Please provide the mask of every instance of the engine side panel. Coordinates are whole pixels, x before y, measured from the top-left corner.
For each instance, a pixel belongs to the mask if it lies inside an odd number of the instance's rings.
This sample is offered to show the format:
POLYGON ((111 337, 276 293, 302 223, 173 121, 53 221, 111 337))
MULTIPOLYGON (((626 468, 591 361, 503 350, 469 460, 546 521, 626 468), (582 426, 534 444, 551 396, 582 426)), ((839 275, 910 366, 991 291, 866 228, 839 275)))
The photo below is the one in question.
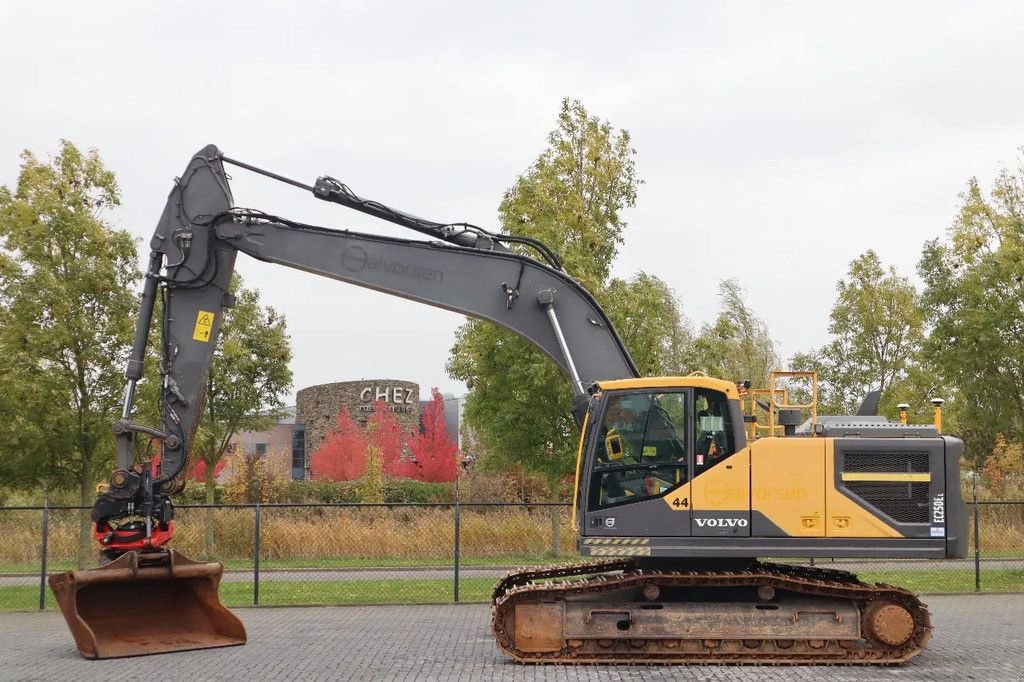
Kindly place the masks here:
POLYGON ((826 439, 808 438, 764 438, 751 443, 751 487, 752 537, 823 537, 826 510, 825 479, 826 439))
POLYGON ((833 537, 876 537, 945 538, 945 490, 944 441, 937 438, 853 438, 825 439, 829 453, 826 459, 828 470, 828 536, 833 537))

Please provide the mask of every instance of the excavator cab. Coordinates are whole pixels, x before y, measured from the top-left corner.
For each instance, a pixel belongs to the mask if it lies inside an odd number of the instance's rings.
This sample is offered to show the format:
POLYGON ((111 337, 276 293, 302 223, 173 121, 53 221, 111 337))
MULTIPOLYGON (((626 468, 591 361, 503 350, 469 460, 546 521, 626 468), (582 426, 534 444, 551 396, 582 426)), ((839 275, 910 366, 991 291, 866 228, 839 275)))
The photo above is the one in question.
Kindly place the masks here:
MULTIPOLYGON (((577 474, 577 522, 585 549, 592 555, 606 554, 602 538, 606 536, 675 537, 690 536, 693 501, 691 481, 746 447, 742 411, 733 383, 705 377, 667 378, 602 382, 590 405, 577 474)), ((638 556, 647 550, 637 549, 638 556)))

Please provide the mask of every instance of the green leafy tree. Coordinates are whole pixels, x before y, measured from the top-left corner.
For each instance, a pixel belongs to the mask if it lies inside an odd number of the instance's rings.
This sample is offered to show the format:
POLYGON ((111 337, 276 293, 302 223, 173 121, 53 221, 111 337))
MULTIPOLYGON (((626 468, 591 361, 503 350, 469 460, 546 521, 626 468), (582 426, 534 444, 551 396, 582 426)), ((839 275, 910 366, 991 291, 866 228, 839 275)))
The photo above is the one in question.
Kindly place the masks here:
MULTIPOLYGON (((626 226, 621 212, 635 203, 638 179, 629 134, 589 114, 580 102, 565 99, 555 128, 549 136, 547 148, 505 194, 498 210, 502 228, 507 233, 538 238, 559 254, 568 272, 603 302, 611 268, 626 226)), ((571 467, 575 452, 575 429, 570 416, 571 394, 569 384, 556 365, 526 342, 508 332, 478 321, 469 321, 459 329, 448 364, 449 376, 467 382, 471 390, 465 404, 465 417, 491 461, 543 473, 553 485, 571 467)), ((656 286, 652 277, 616 282, 613 291, 639 297, 641 288, 656 286)), ((648 330, 650 326, 624 324, 624 342, 632 348, 627 330, 648 330)), ((627 315, 619 307, 616 322, 626 322, 627 315)), ((645 351, 659 344, 645 343, 645 351)))
POLYGON ((729 279, 719 283, 721 310, 714 322, 704 325, 694 341, 691 353, 686 362, 694 370, 703 371, 712 376, 735 381, 750 380, 755 388, 765 387, 769 373, 780 366, 776 345, 765 322, 755 314, 746 302, 743 289, 737 281, 729 279))
MULTIPOLYGON (((923 344, 915 353, 915 359, 908 368, 905 376, 892 384, 882 396, 879 408, 879 413, 895 420, 899 414, 898 404, 904 403, 909 406, 908 418, 910 424, 928 424, 934 421, 934 408, 930 402, 933 397, 948 399, 954 395, 953 390, 923 353, 923 344)), ((943 411, 943 432, 957 433, 959 429, 959 417, 957 409, 957 401, 951 399, 943 411)))
POLYGON ((952 396, 960 434, 964 438, 969 456, 977 463, 991 450, 999 432, 1012 442, 1024 442, 1024 151, 1021 147, 1016 174, 1005 168, 1000 172, 987 196, 977 179, 972 178, 961 196, 961 207, 945 238, 926 243, 918 268, 925 285, 923 300, 932 329, 925 347, 925 355, 955 392, 952 396))
MULTIPOLYGON (((121 203, 114 174, 104 166, 96 150, 83 153, 71 143, 63 140, 56 156, 44 162, 25 150, 16 188, 0 188, 0 346, 5 365, 0 381, 5 426, 0 431, 0 448, 12 479, 30 486, 43 479, 53 486, 76 486, 82 506, 92 506, 95 485, 113 461, 112 423, 119 415, 124 385, 123 364, 131 344, 137 301, 132 289, 139 278, 135 241, 127 231, 115 229, 102 215, 121 203)), ((93 555, 88 512, 81 521, 79 563, 84 566, 93 555)))
POLYGON ((899 276, 893 267, 885 268, 875 251, 869 250, 851 262, 847 275, 837 283, 837 296, 830 314, 829 332, 832 340, 820 349, 795 355, 791 364, 796 369, 816 370, 819 375, 819 413, 848 414, 856 410, 866 393, 874 389, 882 390, 884 412, 895 415, 895 405, 906 400, 914 406, 916 415, 926 410, 928 405, 927 376, 918 366, 919 353, 925 337, 925 320, 917 290, 907 278, 899 276))
POLYGON ((590 115, 579 101, 564 99, 555 130, 548 135, 548 146, 534 163, 505 194, 499 208, 501 224, 505 232, 539 239, 559 254, 567 270, 591 292, 599 292, 604 288, 627 225, 621 216, 622 210, 635 204, 637 188, 642 182, 637 175, 630 135, 626 130, 615 130, 610 124, 590 115))
MULTIPOLYGON (((243 288, 240 276, 233 277, 231 290, 236 296, 235 305, 226 310, 207 380, 208 385, 199 427, 192 448, 192 460, 204 462, 206 500, 209 505, 215 501, 215 474, 218 464, 227 452, 235 435, 244 431, 261 431, 271 427, 280 415, 281 397, 292 386, 292 374, 289 365, 292 356, 284 318, 271 307, 261 305, 258 291, 243 288)), ((207 509, 205 551, 213 556, 213 509, 207 509)))
POLYGON ((641 374, 647 376, 665 376, 678 375, 689 371, 686 364, 693 342, 693 335, 682 312, 675 292, 657 276, 641 272, 627 279, 616 278, 611 280, 600 296, 600 302, 620 334, 641 374))
MULTIPOLYGON (((0 387, 0 442, 9 445, 14 442, 17 437, 16 433, 18 429, 19 405, 15 397, 9 394, 6 390, 9 378, 13 377, 14 367, 10 357, 0 355, 0 387)), ((0 481, 9 482, 15 481, 19 472, 18 462, 15 453, 0 453, 0 481)), ((0 327, 6 326, 4 319, 7 308, 0 294, 0 327)), ((0 486, 0 495, 6 492, 4 486, 0 486)), ((0 284, 4 281, 0 274, 0 284)))

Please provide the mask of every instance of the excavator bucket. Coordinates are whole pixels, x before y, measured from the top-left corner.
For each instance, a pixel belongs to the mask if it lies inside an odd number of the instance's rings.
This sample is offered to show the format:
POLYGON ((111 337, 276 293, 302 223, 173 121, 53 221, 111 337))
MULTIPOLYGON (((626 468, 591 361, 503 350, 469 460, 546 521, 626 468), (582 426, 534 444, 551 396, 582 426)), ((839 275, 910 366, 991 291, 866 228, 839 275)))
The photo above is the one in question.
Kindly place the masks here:
POLYGON ((82 656, 89 659, 100 659, 239 645, 246 643, 246 633, 242 622, 219 601, 218 588, 223 572, 223 564, 195 562, 173 551, 143 553, 130 551, 105 566, 95 569, 50 575, 49 583, 82 656))

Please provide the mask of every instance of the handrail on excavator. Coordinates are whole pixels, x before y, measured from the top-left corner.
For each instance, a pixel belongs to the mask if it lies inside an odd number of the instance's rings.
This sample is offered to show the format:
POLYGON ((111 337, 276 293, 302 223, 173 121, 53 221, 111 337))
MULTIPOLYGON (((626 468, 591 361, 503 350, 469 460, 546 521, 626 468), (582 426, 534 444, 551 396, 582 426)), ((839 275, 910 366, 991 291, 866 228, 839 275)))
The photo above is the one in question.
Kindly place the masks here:
POLYGON ((747 435, 750 440, 755 440, 760 437, 779 435, 784 427, 774 424, 774 419, 771 401, 763 404, 758 398, 770 397, 773 393, 781 394, 784 402, 788 402, 787 389, 748 389, 744 397, 749 397, 749 402, 745 406, 748 426, 747 435), (760 406, 769 416, 769 424, 757 423, 757 411, 760 406))

